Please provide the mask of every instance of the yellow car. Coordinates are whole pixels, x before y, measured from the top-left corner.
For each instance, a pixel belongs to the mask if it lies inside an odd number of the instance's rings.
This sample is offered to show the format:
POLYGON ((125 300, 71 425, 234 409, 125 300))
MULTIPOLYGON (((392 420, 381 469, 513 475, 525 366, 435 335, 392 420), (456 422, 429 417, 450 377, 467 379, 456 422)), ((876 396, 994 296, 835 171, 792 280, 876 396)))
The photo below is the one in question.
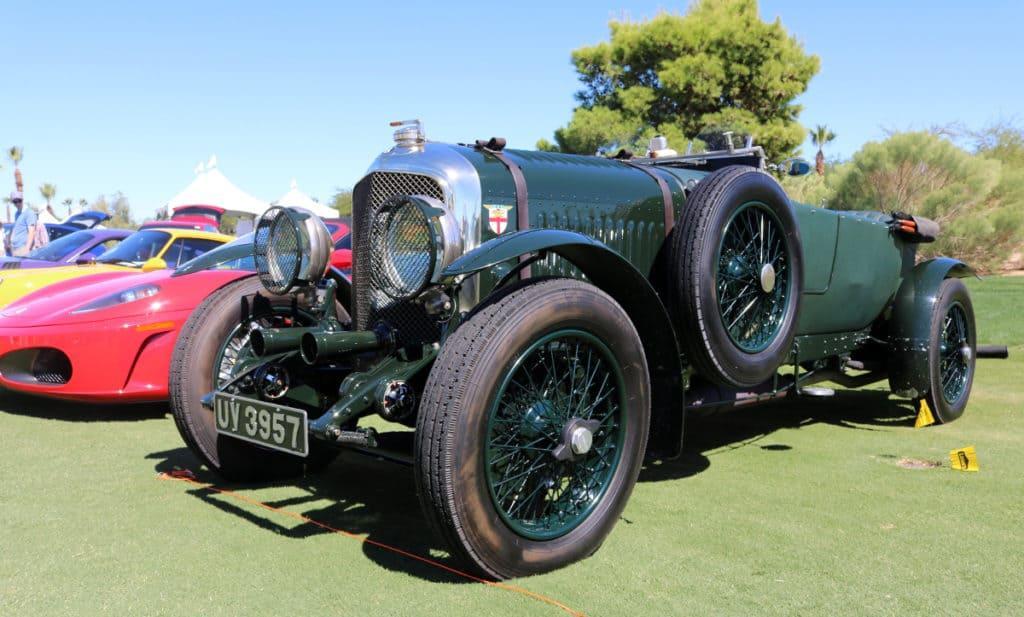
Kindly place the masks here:
POLYGON ((169 228, 147 228, 130 235, 113 248, 100 255, 94 262, 62 267, 0 271, 0 308, 39 289, 56 283, 97 274, 123 272, 145 272, 166 268, 173 268, 216 247, 233 240, 233 236, 196 230, 169 228))

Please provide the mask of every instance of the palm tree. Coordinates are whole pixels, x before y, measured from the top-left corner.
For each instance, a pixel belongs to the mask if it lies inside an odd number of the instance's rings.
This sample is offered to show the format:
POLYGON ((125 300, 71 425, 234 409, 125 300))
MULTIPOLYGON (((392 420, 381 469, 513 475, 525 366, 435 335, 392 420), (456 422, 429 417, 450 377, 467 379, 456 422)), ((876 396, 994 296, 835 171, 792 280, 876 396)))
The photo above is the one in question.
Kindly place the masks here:
POLYGON ((51 202, 57 192, 57 188, 54 184, 50 183, 44 183, 39 189, 41 194, 46 201, 47 208, 51 208, 51 202))
POLYGON ((23 158, 23 147, 13 146, 8 149, 8 156, 14 165, 15 167, 15 180, 16 190, 21 191, 23 190, 22 176, 19 167, 19 165, 23 158))
POLYGON ((80 198, 78 202, 78 203, 80 207, 83 211, 87 209, 88 205, 88 201, 84 198, 80 198))
POLYGON ((816 159, 816 171, 818 175, 824 176, 825 172, 825 158, 822 147, 831 142, 836 138, 836 134, 829 129, 826 125, 817 125, 814 130, 809 131, 812 144, 818 148, 816 159))
MULTIPOLYGON (((15 190, 19 192, 23 192, 23 187, 22 176, 19 167, 20 162, 23 158, 23 148, 16 146, 11 146, 8 151, 8 156, 14 165, 15 190)), ((7 220, 11 221, 10 211, 10 207, 8 204, 7 211, 7 220)))
POLYGON ((62 203, 67 209, 68 215, 70 218, 71 214, 71 211, 74 200, 71 198, 65 198, 62 202, 62 203))

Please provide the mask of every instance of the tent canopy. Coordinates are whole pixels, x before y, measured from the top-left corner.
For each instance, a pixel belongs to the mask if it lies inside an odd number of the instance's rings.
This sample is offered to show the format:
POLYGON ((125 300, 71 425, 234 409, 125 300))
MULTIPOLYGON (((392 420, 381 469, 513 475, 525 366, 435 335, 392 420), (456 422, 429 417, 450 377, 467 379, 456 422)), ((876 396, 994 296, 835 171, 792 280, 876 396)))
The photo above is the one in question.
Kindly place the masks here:
POLYGON ((339 214, 336 209, 320 203, 314 200, 307 194, 298 189, 296 180, 292 179, 289 191, 273 202, 274 205, 285 206, 292 206, 301 207, 309 210, 321 218, 338 218, 339 214))
POLYGON ((268 203, 250 195, 238 187, 216 168, 216 158, 212 157, 209 163, 204 167, 201 163, 196 170, 196 177, 187 187, 168 202, 168 208, 171 212, 178 207, 202 205, 224 208, 230 214, 241 214, 259 216, 269 207, 268 203))

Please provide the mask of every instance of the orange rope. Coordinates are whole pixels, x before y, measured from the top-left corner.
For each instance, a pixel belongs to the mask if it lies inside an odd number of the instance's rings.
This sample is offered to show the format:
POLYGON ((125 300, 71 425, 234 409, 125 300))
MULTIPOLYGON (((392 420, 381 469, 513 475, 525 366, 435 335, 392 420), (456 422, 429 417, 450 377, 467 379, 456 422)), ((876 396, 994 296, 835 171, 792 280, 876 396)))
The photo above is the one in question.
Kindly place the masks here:
POLYGON ((488 580, 451 567, 438 561, 397 548, 348 531, 336 528, 296 512, 273 506, 233 491, 197 481, 190 470, 176 470, 169 473, 159 473, 158 478, 164 480, 176 480, 188 483, 201 488, 223 494, 254 506, 304 522, 334 533, 368 544, 440 569, 463 578, 489 586, 513 592, 557 608, 574 617, 587 617, 584 613, 577 611, 550 597, 514 585, 488 580))

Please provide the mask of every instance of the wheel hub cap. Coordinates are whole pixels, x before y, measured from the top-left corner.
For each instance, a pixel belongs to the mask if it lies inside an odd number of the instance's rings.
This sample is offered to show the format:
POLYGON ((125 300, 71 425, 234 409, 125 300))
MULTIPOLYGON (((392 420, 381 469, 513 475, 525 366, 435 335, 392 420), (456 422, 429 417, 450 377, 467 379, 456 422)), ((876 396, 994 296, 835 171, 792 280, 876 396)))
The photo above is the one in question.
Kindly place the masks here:
POLYGON ((265 398, 273 400, 281 397, 288 392, 290 385, 290 378, 287 369, 282 366, 274 364, 264 366, 257 370, 256 380, 256 384, 260 392, 265 398))
POLYGON ((765 293, 769 293, 774 289, 776 276, 774 267, 770 264, 764 264, 760 271, 760 284, 762 289, 765 293))
POLYGON ((593 439, 593 433, 587 428, 583 426, 579 426, 572 431, 570 440, 572 452, 577 455, 583 455, 590 451, 593 439))

